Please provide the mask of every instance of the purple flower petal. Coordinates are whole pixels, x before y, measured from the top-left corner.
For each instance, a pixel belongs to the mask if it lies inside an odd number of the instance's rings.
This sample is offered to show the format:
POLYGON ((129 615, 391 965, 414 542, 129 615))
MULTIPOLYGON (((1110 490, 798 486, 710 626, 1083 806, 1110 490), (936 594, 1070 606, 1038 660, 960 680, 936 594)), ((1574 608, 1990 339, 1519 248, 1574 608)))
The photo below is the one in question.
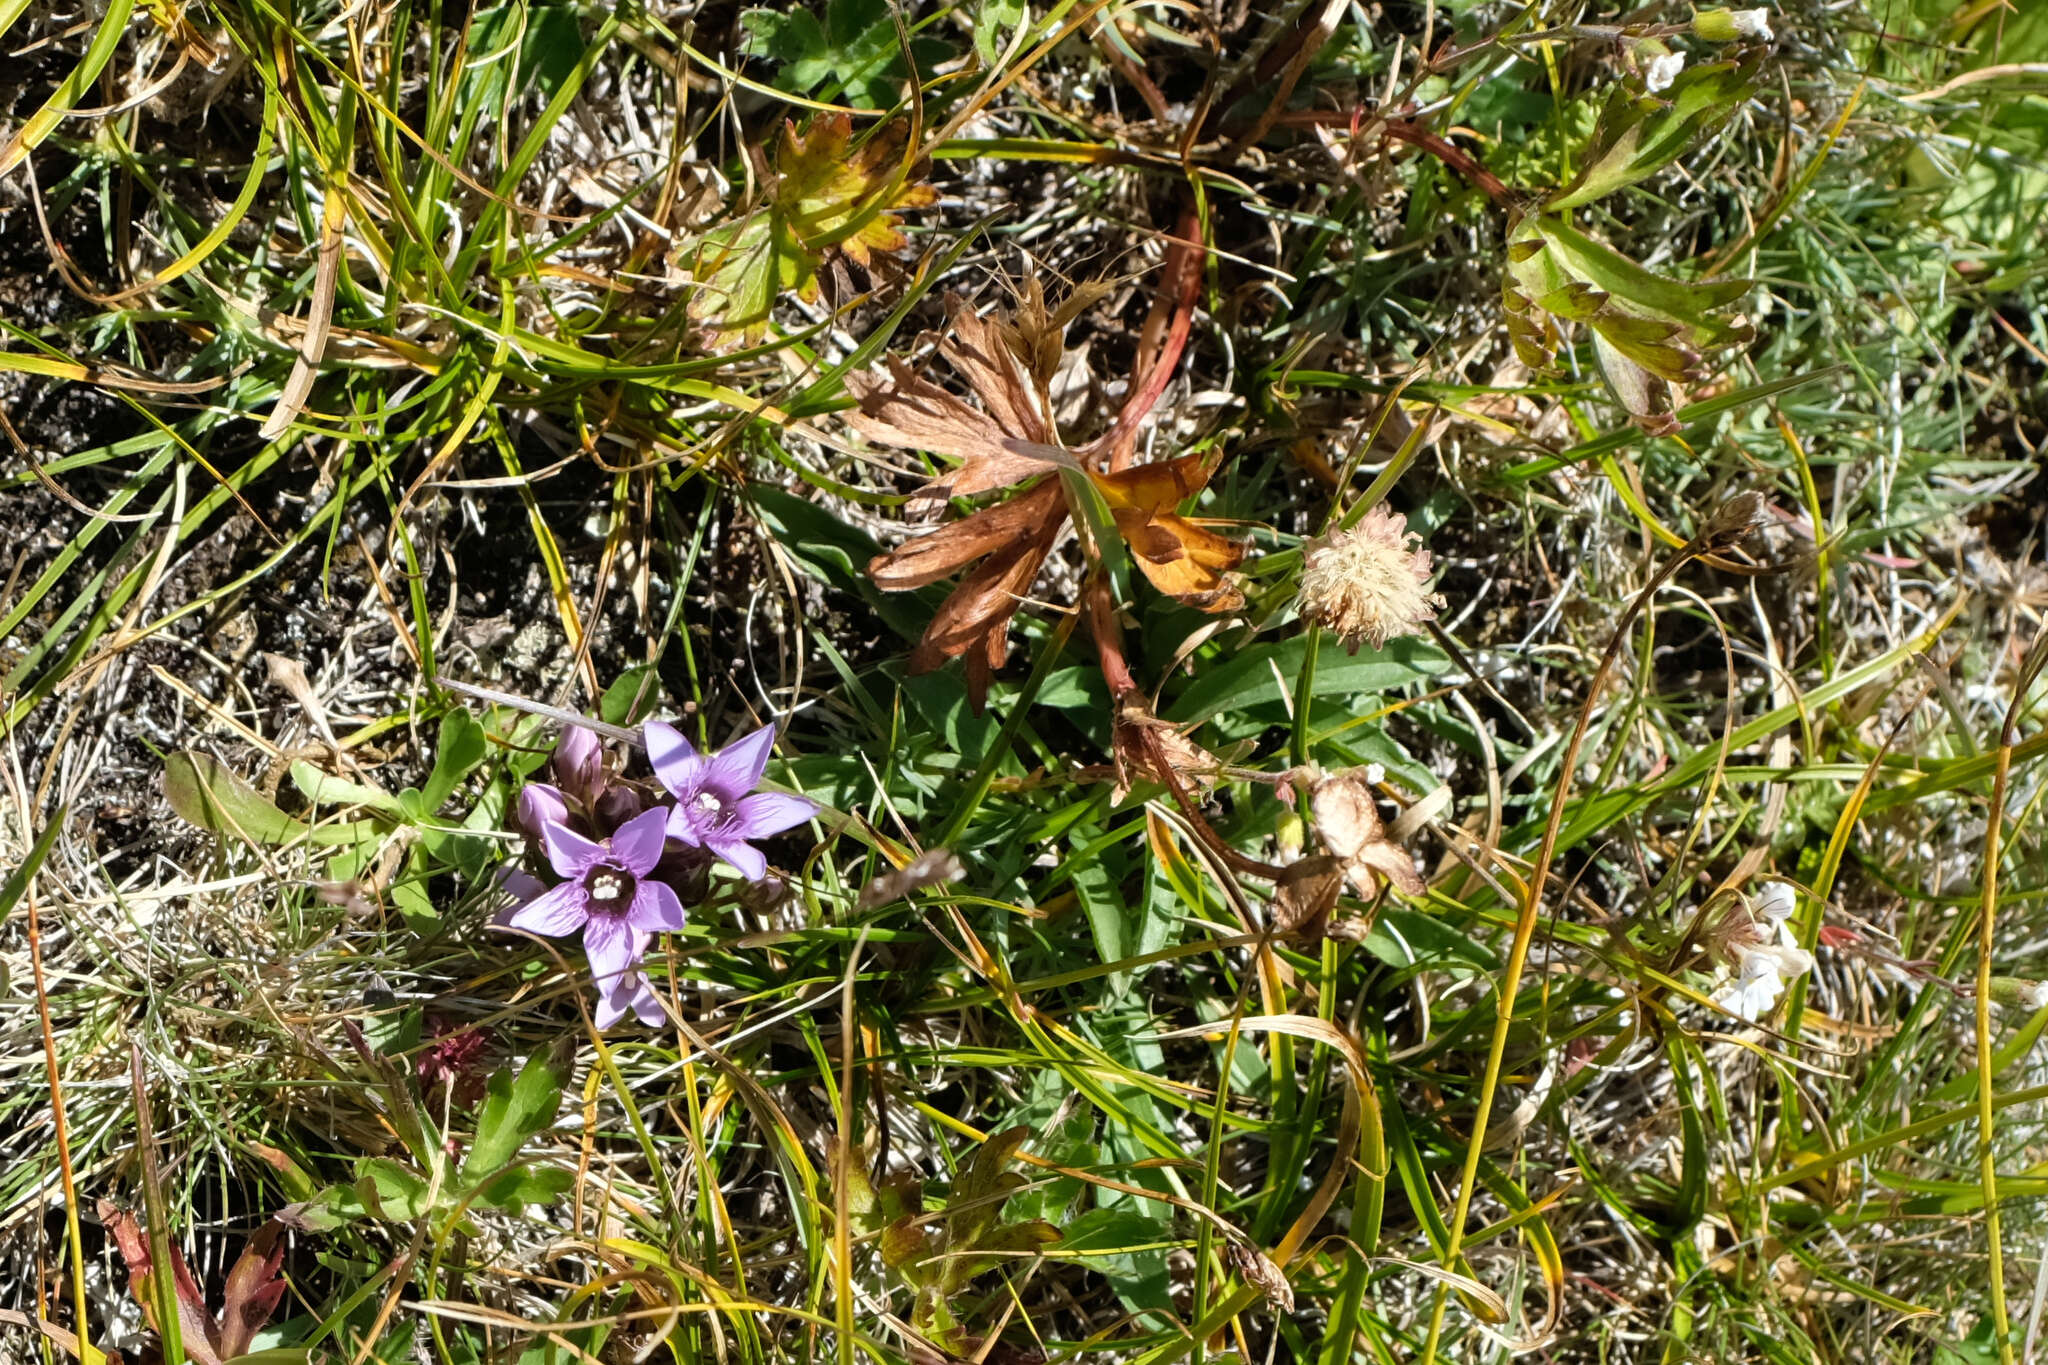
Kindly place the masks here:
POLYGON ((703 785, 727 801, 733 803, 753 790, 762 780, 775 739, 775 728, 771 724, 735 741, 708 758, 703 785))
POLYGON ((763 792, 747 796, 737 803, 731 827, 743 838, 756 839, 767 837, 795 827, 811 819, 820 810, 817 804, 803 797, 777 792, 763 792))
POLYGON ((507 927, 551 937, 561 937, 572 933, 588 919, 587 898, 579 882, 568 881, 544 892, 516 910, 506 920, 507 927))
POLYGON ((636 929, 620 916, 604 915, 585 919, 583 935, 583 947, 594 977, 602 985, 637 966, 652 937, 644 931, 636 929))
POLYGON ((686 800, 667 811, 667 836, 693 848, 704 847, 709 829, 707 823, 694 805, 686 800))
POLYGON ((512 864, 504 864, 497 869, 495 878, 498 888, 511 895, 521 904, 533 900, 548 890, 548 885, 539 878, 512 864))
POLYGON ((637 883, 633 905, 626 916, 630 924, 642 930, 651 932, 678 931, 686 926, 685 910, 674 890, 665 883, 657 880, 642 880, 637 883))
POLYGON ((607 989, 602 991, 594 1011, 594 1021, 599 1030, 606 1030, 620 1022, 629 1010, 644 1024, 654 1026, 666 1021, 659 1000, 643 973, 632 971, 615 978, 607 989))
POLYGON ((517 818, 520 825, 531 837, 540 838, 548 826, 565 823, 570 816, 563 793, 544 783, 529 783, 521 792, 518 799, 517 818))
POLYGON ((707 843, 711 850, 749 881, 757 881, 766 875, 767 865, 764 855, 742 839, 726 834, 713 836, 707 843))
POLYGON ((514 898, 514 903, 498 911, 489 922, 490 928, 509 928, 513 917, 523 906, 549 890, 547 884, 516 865, 504 863, 495 870, 494 880, 497 888, 514 898))
POLYGON ((694 793, 701 779, 703 760, 676 728, 663 722, 649 721, 643 728, 643 741, 658 780, 672 793, 685 798, 694 793))
POLYGON ((644 876, 651 871, 662 855, 668 822, 668 812, 661 809, 651 809, 630 820, 613 835, 610 842, 613 858, 637 877, 644 876))
POLYGON ((565 726, 555 748, 551 766, 553 774, 562 787, 586 804, 593 799, 602 774, 603 758, 601 741, 594 731, 572 724, 565 726))
POLYGON ((541 833, 542 841, 553 870, 563 878, 578 878, 590 865, 605 858, 605 848, 560 823, 550 823, 542 826, 541 833))

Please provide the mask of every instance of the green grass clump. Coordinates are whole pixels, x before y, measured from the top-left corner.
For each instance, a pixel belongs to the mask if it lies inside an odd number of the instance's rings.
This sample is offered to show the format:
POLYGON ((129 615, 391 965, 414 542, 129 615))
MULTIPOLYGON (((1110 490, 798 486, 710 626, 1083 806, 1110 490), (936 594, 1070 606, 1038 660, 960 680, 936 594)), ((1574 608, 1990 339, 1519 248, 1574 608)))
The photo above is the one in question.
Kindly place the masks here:
POLYGON ((1281 7, 1058 4, 131 6, 83 16, 0 3, 0 399, 0 1056, 0 1357, 498 1361, 1193 1361, 2012 1362, 2036 1358, 2048 1309, 2041 671, 2048 9, 1913 2, 1602 14, 1547 3, 1281 7), (696 871, 688 923, 647 957, 667 1023, 594 1030, 588 969, 572 943, 501 933, 505 867, 541 870, 516 809, 573 717, 606 725, 625 782, 652 783, 635 728, 661 717, 706 749, 778 724, 770 783, 818 802, 817 819, 767 843, 769 879, 696 871))

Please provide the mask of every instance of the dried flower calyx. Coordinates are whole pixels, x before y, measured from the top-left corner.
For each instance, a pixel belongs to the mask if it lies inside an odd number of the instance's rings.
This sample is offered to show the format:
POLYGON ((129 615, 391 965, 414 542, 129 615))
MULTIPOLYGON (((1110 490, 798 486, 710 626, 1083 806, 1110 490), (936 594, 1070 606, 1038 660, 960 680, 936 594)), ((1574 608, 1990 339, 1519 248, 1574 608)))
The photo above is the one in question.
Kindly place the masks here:
POLYGON ((1419 632, 1445 600, 1428 590, 1432 563, 1430 552, 1420 546, 1421 537, 1407 528, 1405 517, 1381 505, 1370 510, 1352 526, 1315 538, 1306 544, 1299 602, 1304 616, 1336 632, 1352 652, 1368 642, 1378 650, 1395 636, 1419 632))
POLYGON ((1310 806, 1318 832, 1331 855, 1340 861, 1343 873, 1362 896, 1374 896, 1384 882, 1408 896, 1421 896, 1427 887, 1406 850, 1389 839, 1377 809, 1369 767, 1322 775, 1310 787, 1310 806))

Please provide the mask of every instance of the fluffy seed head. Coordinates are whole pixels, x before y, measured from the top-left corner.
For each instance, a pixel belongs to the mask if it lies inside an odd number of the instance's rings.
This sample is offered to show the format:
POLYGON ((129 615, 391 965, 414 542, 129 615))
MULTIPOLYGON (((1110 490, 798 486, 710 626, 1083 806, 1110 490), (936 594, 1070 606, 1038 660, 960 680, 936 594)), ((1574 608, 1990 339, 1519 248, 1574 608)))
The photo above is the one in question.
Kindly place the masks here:
POLYGON ((1304 615, 1336 632, 1353 652, 1366 641, 1381 649, 1391 637, 1417 632, 1443 604, 1442 597, 1428 592, 1432 555, 1420 546, 1420 535, 1407 529, 1405 517, 1382 506, 1373 508, 1351 528, 1313 539, 1306 547, 1299 603, 1304 615))

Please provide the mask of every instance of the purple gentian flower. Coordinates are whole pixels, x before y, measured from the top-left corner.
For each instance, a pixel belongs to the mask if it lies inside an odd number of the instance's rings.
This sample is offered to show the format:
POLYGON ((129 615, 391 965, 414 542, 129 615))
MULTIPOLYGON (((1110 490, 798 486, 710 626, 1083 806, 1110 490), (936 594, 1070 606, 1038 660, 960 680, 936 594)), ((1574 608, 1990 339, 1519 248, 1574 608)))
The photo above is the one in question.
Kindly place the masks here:
POLYGON ((683 905, 669 886, 649 877, 664 852, 667 811, 650 810, 630 821, 609 839, 595 843, 559 822, 542 826, 542 841, 554 872, 566 880, 523 904, 506 919, 507 927, 560 938, 580 929, 585 952, 602 995, 610 996, 642 958, 655 932, 683 929, 685 920, 683 905))
POLYGON ((676 798, 677 804, 669 815, 667 835, 683 844, 709 850, 752 882, 767 875, 766 858, 748 841, 778 834, 810 819, 820 808, 806 798, 782 793, 753 791, 763 777, 775 736, 773 725, 764 727, 707 756, 698 753, 673 726, 653 721, 643 727, 646 749, 658 779, 676 798))
POLYGON ((630 1010, 644 1025, 653 1026, 664 1023, 667 1017, 647 977, 635 967, 612 978, 611 984, 601 992, 594 1013, 594 1023, 599 1030, 607 1030, 620 1021, 630 1010))

